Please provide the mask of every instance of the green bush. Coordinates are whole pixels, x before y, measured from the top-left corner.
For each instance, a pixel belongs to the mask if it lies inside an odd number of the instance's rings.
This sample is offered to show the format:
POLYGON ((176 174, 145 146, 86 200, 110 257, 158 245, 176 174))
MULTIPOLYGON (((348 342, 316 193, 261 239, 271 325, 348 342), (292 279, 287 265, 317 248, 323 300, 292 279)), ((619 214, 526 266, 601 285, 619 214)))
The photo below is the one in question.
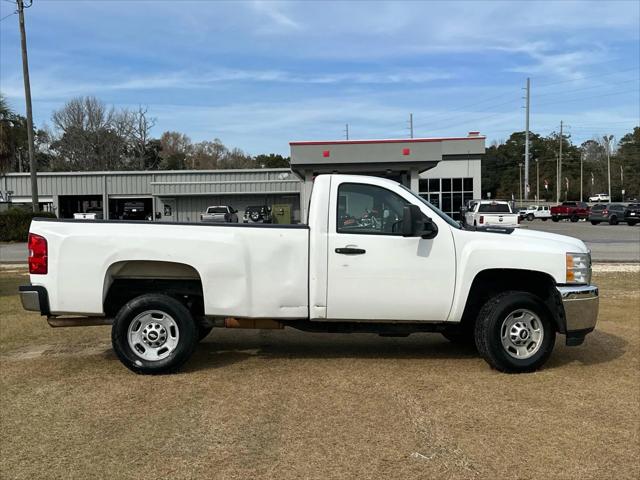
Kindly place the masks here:
POLYGON ((29 228, 32 218, 37 217, 56 218, 55 214, 48 212, 38 212, 28 211, 17 208, 12 208, 8 210, 0 213, 0 241, 18 241, 23 242, 27 241, 29 228))

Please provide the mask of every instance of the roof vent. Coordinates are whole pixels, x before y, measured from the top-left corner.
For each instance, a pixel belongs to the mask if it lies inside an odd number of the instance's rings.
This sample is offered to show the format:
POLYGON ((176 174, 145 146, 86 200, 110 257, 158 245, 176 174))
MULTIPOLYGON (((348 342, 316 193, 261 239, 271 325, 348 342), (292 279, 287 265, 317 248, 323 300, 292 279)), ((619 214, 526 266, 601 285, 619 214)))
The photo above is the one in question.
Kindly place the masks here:
POLYGON ((468 133, 468 137, 476 137, 480 136, 480 132, 478 131, 471 131, 469 132, 468 133))

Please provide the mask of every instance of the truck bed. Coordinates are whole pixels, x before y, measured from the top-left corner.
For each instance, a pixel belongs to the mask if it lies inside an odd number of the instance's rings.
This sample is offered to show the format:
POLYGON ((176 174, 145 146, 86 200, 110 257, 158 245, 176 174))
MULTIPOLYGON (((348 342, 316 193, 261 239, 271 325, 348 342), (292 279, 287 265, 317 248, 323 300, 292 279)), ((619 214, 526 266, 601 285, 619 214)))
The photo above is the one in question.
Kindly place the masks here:
POLYGON ((49 304, 52 315, 75 314, 104 315, 104 298, 111 284, 119 278, 140 279, 147 277, 158 278, 158 272, 170 279, 201 280, 206 315, 263 318, 308 318, 308 272, 309 230, 307 225, 167 223, 163 222, 34 219, 29 232, 44 236, 48 243, 49 266, 47 275, 31 275, 31 284, 44 286, 49 293, 49 304))

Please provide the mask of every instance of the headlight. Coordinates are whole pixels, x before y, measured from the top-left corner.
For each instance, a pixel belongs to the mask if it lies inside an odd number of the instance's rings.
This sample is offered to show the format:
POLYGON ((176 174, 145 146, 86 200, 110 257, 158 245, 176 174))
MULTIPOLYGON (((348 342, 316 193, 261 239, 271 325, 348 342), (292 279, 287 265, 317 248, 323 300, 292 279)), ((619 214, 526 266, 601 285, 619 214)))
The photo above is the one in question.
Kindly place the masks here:
POLYGON ((590 253, 566 253, 566 283, 590 284, 591 280, 591 257, 590 253))

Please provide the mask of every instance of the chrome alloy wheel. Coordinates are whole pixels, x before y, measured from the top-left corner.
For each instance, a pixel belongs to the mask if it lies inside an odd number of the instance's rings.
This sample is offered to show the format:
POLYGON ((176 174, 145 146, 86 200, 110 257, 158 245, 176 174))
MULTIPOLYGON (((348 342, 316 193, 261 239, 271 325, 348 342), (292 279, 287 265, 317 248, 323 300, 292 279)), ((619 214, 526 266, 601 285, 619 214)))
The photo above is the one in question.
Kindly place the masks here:
POLYGON ((143 360, 152 361, 156 361, 161 360, 167 357, 174 351, 178 344, 179 340, 179 329, 174 319, 166 313, 158 310, 150 310, 141 313, 130 323, 127 337, 129 346, 133 352, 143 360))
POLYGON ((506 352, 512 357, 518 359, 528 359, 537 353, 541 346, 544 338, 544 326, 538 315, 531 311, 526 309, 519 309, 509 314, 502 323, 501 330, 501 339, 502 345, 506 352))

